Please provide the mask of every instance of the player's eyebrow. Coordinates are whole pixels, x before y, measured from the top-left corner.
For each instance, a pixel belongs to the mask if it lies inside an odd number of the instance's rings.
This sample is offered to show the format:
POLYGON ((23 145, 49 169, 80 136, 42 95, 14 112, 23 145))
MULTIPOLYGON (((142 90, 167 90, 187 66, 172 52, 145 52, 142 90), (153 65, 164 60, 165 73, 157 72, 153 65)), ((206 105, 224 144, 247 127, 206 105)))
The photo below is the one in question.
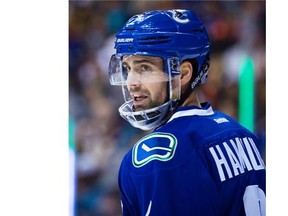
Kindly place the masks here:
POLYGON ((161 59, 149 59, 143 58, 145 59, 139 59, 139 60, 137 59, 133 60, 133 64, 135 65, 140 64, 149 64, 158 68, 158 69, 162 69, 163 65, 163 61, 162 63, 161 59))
MULTIPOLYGON (((131 64, 134 65, 145 64, 149 64, 156 67, 160 69, 162 69, 163 65, 162 59, 154 58, 146 58, 144 57, 140 59, 139 58, 137 59, 132 59, 132 60, 131 64)), ((124 58, 123 65, 128 66, 129 66, 129 64, 127 60, 126 62, 124 58)))
POLYGON ((141 64, 146 63, 151 64, 157 66, 157 62, 156 61, 152 61, 147 59, 142 59, 140 60, 133 60, 133 64, 141 64))

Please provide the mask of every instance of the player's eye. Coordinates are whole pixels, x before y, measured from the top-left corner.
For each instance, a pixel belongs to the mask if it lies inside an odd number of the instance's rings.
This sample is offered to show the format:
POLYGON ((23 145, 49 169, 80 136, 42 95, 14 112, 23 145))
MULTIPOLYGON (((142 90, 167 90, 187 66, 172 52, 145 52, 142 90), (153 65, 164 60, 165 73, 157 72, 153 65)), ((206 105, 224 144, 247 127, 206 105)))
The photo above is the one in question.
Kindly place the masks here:
POLYGON ((147 65, 141 65, 140 68, 140 70, 138 71, 143 72, 147 72, 152 71, 152 70, 151 66, 147 65))

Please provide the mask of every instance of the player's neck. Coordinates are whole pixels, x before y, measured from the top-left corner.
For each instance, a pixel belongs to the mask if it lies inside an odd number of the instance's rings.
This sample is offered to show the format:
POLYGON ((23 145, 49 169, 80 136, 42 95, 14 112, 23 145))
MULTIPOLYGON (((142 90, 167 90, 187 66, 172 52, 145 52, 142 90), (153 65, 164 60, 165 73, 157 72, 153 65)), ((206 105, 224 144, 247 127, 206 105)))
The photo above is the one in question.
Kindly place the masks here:
POLYGON ((189 106, 194 105, 200 107, 201 107, 201 106, 197 93, 197 91, 192 91, 189 96, 183 103, 181 106, 183 107, 184 106, 189 106))

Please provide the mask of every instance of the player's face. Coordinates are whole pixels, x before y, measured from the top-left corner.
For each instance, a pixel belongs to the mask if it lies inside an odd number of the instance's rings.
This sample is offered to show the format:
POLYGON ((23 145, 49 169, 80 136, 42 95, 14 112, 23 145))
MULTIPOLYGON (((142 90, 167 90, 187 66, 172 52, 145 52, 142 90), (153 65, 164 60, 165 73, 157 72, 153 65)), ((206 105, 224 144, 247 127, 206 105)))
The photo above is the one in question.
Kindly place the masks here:
POLYGON ((127 74, 126 85, 132 99, 135 111, 138 111, 155 107, 161 105, 167 101, 167 83, 168 79, 163 70, 163 61, 160 57, 140 56, 127 56, 123 58, 123 67, 127 74))

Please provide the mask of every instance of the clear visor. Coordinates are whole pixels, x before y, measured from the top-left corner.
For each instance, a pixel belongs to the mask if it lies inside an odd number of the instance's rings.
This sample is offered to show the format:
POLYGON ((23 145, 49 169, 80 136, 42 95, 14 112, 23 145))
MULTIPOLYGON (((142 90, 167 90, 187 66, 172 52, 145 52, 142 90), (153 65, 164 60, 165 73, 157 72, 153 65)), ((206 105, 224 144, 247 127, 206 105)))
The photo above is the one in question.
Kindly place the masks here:
MULTIPOLYGON (((122 86, 122 91, 126 102, 133 100, 129 91, 128 86, 140 86, 143 84, 148 84, 154 86, 151 88, 160 88, 167 93, 167 100, 174 100, 180 98, 180 83, 179 60, 176 58, 170 58, 164 59, 160 57, 155 56, 135 55, 129 55, 115 54, 111 56, 109 67, 109 78, 111 85, 118 85, 122 86)), ((143 97, 140 94, 139 97, 143 97)))
POLYGON ((151 83, 157 83, 166 82, 172 79, 179 74, 178 67, 179 69, 179 63, 176 59, 170 58, 166 60, 162 58, 153 56, 133 55, 122 55, 116 54, 111 56, 109 67, 109 77, 111 85, 127 85, 151 83))

